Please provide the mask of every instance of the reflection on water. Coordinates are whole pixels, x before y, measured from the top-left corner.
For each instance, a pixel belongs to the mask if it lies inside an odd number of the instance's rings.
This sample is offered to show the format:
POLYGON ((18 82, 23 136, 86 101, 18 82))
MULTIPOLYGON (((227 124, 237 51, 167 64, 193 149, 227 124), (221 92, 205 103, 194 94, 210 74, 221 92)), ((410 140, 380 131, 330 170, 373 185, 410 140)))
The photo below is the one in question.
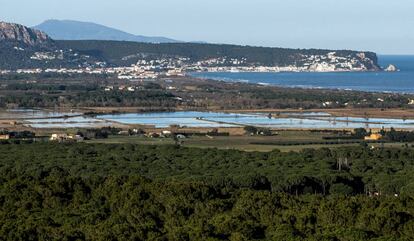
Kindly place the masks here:
POLYGON ((351 117, 332 117, 329 113, 319 112, 283 113, 293 117, 270 118, 265 114, 255 113, 257 114, 238 114, 228 113, 206 112, 166 112, 162 113, 142 113, 111 115, 104 115, 98 116, 98 118, 117 122, 125 124, 139 124, 154 125, 157 127, 167 127, 170 125, 177 125, 193 127, 209 127, 230 126, 234 125, 239 126, 251 125, 254 126, 280 128, 302 128, 306 129, 355 128, 405 128, 409 129, 414 128, 414 120, 373 118, 371 119, 351 117))
POLYGON ((34 128, 96 128, 101 127, 108 126, 112 125, 109 122, 90 117, 78 116, 74 117, 56 118, 52 118, 46 119, 48 118, 38 119, 30 119, 26 120, 27 124, 26 125, 31 127, 34 128))
POLYGON ((281 115, 294 116, 307 117, 305 116, 312 117, 322 116, 321 117, 331 116, 331 114, 324 112, 283 112, 279 114, 281 115))
POLYGON ((231 113, 209 112, 184 111, 178 112, 131 113, 119 114, 113 115, 109 114, 92 117, 82 116, 77 113, 71 113, 36 110, 8 110, 6 111, 0 111, 0 118, 5 119, 19 119, 27 126, 35 128, 98 128, 106 126, 112 126, 116 123, 123 124, 151 125, 160 128, 164 128, 174 125, 190 127, 232 127, 249 125, 263 127, 290 129, 343 129, 366 128, 387 128, 414 129, 414 119, 400 119, 349 117, 336 117, 324 112, 283 112, 270 118, 268 113, 239 114, 231 113))
POLYGON ((307 129, 329 129, 334 128, 341 129, 341 128, 345 129, 352 128, 350 129, 361 128, 392 128, 390 127, 399 128, 414 128, 414 120, 405 121, 401 120, 385 120, 382 122, 378 121, 381 119, 375 119, 373 122, 371 119, 362 121, 358 118, 349 117, 347 121, 341 121, 340 119, 332 118, 321 119, 315 118, 316 119, 308 118, 275 118, 269 119, 265 117, 253 116, 248 116, 241 118, 211 118, 208 120, 215 121, 221 121, 236 124, 249 125, 265 127, 296 129, 300 128, 307 129))
POLYGON ((31 109, 10 109, 6 110, 0 110, 0 119, 7 120, 17 120, 25 125, 24 126, 35 128, 96 128, 113 125, 113 124, 106 121, 97 119, 95 118, 82 116, 82 113, 76 112, 64 112, 51 110, 31 109))
POLYGON ((211 122, 209 119, 214 118, 226 118, 230 116, 234 118, 238 118, 245 115, 237 114, 232 114, 209 112, 197 112, 190 111, 186 112, 171 112, 149 113, 134 113, 111 115, 103 115, 97 116, 97 118, 107 120, 124 124, 131 124, 154 125, 158 128, 163 128, 168 127, 171 125, 175 125, 191 127, 204 127, 208 128, 213 127, 233 127, 237 125, 235 125, 224 123, 211 122))
POLYGON ((69 116, 67 117, 80 115, 83 113, 67 112, 51 111, 36 109, 8 109, 6 110, 0 110, 0 119, 20 119, 41 118, 51 118, 65 116, 69 116))
POLYGON ((84 122, 64 123, 60 123, 57 122, 53 123, 40 123, 28 124, 26 125, 33 128, 42 129, 56 129, 75 128, 100 128, 110 126, 112 125, 112 123, 100 122, 84 122))

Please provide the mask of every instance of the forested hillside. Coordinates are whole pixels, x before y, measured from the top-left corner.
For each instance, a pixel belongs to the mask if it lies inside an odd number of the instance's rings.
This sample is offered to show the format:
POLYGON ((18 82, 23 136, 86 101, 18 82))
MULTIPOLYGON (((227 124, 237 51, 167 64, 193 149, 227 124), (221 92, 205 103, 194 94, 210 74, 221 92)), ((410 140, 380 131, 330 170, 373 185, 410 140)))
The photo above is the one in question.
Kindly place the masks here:
MULTIPOLYGON (((195 62, 207 59, 225 57, 231 59, 246 59, 246 64, 250 64, 269 66, 286 66, 290 65, 299 66, 305 61, 304 56, 315 55, 326 55, 334 50, 304 49, 297 49, 258 47, 220 44, 175 43, 169 43, 157 44, 115 41, 56 41, 59 46, 64 49, 72 49, 84 54, 93 56, 103 61, 117 65, 126 65, 135 64, 137 60, 147 57, 155 58, 172 57, 181 57, 188 58, 193 62, 195 62)), ((373 61, 374 65, 368 62, 364 63, 371 69, 378 69, 376 54, 371 52, 363 52, 368 59, 373 61)), ((338 56, 350 58, 356 57, 359 52, 344 50, 335 51, 338 56)))
POLYGON ((0 236, 9 240, 412 240, 414 236, 414 199, 412 177, 414 173, 414 151, 410 149, 382 149, 370 150, 363 147, 355 148, 308 150, 286 153, 275 151, 268 153, 249 153, 229 150, 223 151, 212 149, 193 149, 171 146, 106 145, 74 144, 4 144, 0 146, 0 236))
POLYGON ((17 41, 0 41, 0 70, 12 70, 29 68, 27 69, 42 68, 44 69, 49 68, 62 68, 60 67, 77 68, 80 66, 86 66, 93 64, 94 60, 88 59, 84 56, 75 56, 76 54, 70 51, 58 49, 53 42, 46 45, 37 46, 33 46, 17 41), (35 56, 42 55, 45 59, 40 59, 35 56))

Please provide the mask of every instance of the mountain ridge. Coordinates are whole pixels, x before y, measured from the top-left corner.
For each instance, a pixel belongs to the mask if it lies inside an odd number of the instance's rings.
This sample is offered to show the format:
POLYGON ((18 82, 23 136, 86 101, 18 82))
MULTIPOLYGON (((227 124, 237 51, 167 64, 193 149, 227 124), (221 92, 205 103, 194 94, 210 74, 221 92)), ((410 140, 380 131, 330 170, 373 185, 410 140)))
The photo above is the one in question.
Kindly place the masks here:
POLYGON ((180 41, 165 37, 137 35, 126 32, 118 29, 95 23, 91 22, 86 22, 71 20, 62 20, 50 19, 52 20, 47 20, 40 24, 32 27, 32 28, 43 31, 56 40, 102 40, 125 41, 139 42, 150 43, 171 43, 180 42, 180 41))
POLYGON ((29 46, 32 46, 49 44, 53 41, 47 34, 39 30, 29 28, 20 24, 13 23, 9 23, 0 21, 0 41, 7 41, 18 42, 23 43, 29 46))

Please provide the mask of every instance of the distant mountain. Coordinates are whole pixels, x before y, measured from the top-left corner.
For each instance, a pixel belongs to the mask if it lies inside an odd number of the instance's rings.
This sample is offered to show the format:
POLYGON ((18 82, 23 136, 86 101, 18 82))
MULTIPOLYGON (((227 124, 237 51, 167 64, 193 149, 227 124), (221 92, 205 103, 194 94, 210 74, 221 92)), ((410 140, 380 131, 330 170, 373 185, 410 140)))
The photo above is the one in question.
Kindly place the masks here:
POLYGON ((51 68, 70 67, 74 68, 86 66, 92 66, 96 61, 93 57, 81 55, 69 49, 62 49, 57 46, 56 42, 45 33, 19 24, 12 23, 0 22, 0 70, 13 70, 21 68, 51 68))
POLYGON ((138 42, 151 43, 170 43, 179 42, 179 41, 163 37, 152 37, 136 35, 102 25, 94 23, 69 20, 48 20, 38 25, 33 27, 46 33, 54 39, 57 40, 103 40, 126 41, 138 42))
POLYGON ((52 42, 52 39, 48 35, 41 31, 29 28, 19 24, 12 23, 0 22, 0 41, 14 42, 18 42, 24 44, 28 46, 35 46, 48 44, 52 42))

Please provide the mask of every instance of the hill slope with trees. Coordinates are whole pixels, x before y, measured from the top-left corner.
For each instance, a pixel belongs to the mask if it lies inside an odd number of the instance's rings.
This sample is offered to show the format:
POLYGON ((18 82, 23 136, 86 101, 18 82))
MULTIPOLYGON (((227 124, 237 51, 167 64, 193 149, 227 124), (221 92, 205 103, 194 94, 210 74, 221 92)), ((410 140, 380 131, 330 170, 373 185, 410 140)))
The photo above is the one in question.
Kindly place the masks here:
POLYGON ((81 53, 93 56, 108 63, 118 65, 126 65, 135 64, 138 59, 147 58, 158 59, 163 58, 176 57, 189 58, 191 62, 195 62, 209 59, 225 57, 229 59, 246 59, 246 65, 281 66, 300 66, 308 60, 303 56, 318 55, 327 55, 330 53, 335 52, 339 57, 360 59, 366 66, 368 70, 379 70, 377 55, 371 52, 362 52, 343 50, 297 49, 275 48, 247 46, 216 44, 182 43, 170 43, 156 44, 112 41, 57 41, 58 45, 62 48, 66 49, 70 48, 78 51, 81 53), (363 53, 367 60, 361 60, 359 55, 363 53))

